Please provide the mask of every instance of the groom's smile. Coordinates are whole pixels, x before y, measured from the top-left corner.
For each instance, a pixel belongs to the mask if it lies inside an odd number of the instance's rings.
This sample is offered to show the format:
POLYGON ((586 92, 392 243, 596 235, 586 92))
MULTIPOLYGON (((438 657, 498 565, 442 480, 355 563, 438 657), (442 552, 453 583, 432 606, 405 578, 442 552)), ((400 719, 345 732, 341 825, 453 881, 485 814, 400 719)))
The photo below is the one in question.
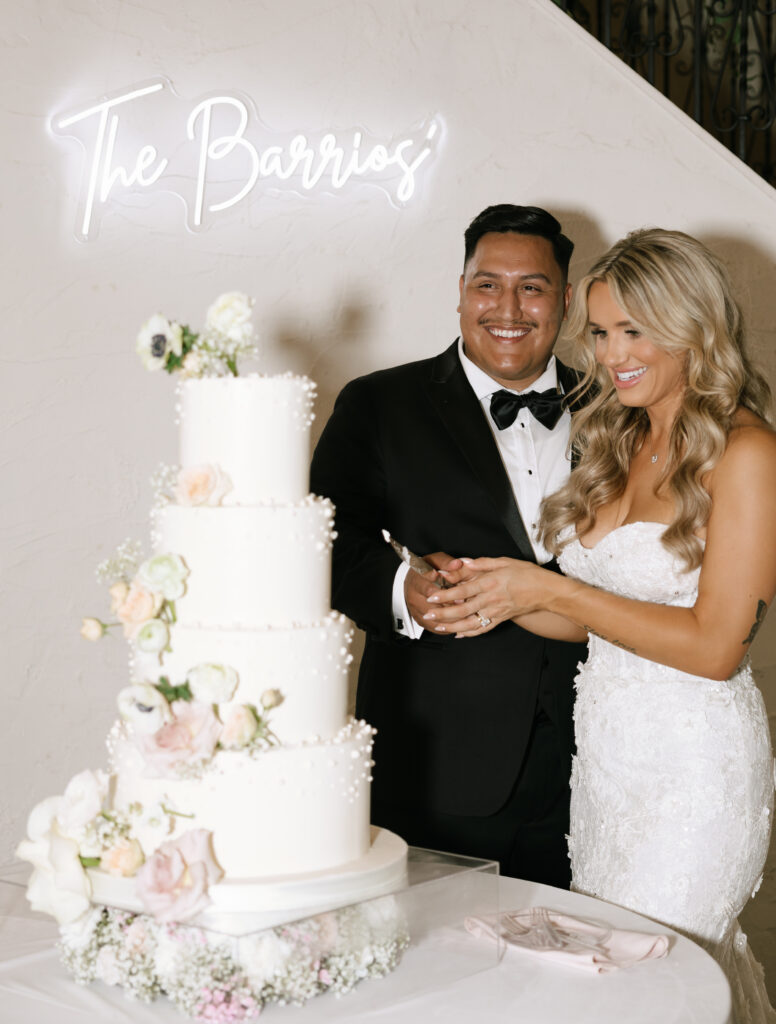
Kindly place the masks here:
POLYGON ((501 386, 518 390, 526 388, 544 372, 567 309, 570 289, 556 260, 551 243, 543 237, 509 232, 489 232, 482 236, 466 265, 460 281, 460 325, 466 355, 501 386))

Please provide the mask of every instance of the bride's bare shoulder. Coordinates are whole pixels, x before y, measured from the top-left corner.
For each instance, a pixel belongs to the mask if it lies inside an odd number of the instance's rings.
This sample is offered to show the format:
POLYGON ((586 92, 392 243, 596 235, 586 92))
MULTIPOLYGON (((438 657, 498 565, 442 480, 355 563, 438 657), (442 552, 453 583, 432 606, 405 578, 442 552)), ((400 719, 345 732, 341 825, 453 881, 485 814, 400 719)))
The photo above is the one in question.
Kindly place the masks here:
POLYGON ((741 474, 763 474, 776 478, 776 431, 762 418, 749 410, 741 407, 736 412, 726 449, 712 475, 718 479, 727 476, 737 477, 741 474))

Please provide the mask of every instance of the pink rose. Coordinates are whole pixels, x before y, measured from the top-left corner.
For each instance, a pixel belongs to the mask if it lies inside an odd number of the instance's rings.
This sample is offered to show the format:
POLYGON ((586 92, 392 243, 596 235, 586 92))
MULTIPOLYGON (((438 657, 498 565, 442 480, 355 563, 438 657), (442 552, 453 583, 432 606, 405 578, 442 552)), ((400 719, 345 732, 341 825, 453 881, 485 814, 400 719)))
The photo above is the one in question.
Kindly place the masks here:
POLYGON ((146 862, 136 875, 136 892, 146 911, 154 916, 157 921, 182 921, 190 919, 211 903, 208 893, 208 886, 223 877, 223 872, 212 855, 210 842, 212 833, 203 829, 194 829, 186 832, 177 839, 163 843, 146 862))
POLYGON ((154 733, 137 735, 133 737, 152 774, 158 776, 167 776, 173 773, 177 767, 212 758, 221 730, 221 725, 211 705, 195 701, 178 700, 171 704, 172 721, 164 724, 154 733))
POLYGON ((219 505, 224 496, 232 489, 232 483, 228 476, 219 467, 212 465, 200 465, 181 469, 178 475, 174 494, 178 504, 186 506, 219 505))
POLYGON ((125 636, 129 639, 133 638, 144 623, 156 616, 163 602, 162 595, 153 592, 143 587, 137 582, 133 582, 129 588, 125 597, 116 607, 115 612, 119 620, 123 623, 125 636))

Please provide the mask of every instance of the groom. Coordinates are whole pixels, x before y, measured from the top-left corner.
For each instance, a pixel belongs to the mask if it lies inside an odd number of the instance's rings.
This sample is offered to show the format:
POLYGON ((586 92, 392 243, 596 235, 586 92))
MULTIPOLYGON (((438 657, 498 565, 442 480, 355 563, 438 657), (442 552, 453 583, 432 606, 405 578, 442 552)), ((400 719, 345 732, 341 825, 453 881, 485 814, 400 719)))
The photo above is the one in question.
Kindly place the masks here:
POLYGON ((333 556, 333 604, 368 634, 359 673, 356 713, 376 727, 372 821, 402 835, 410 844, 500 861, 502 873, 568 887, 570 874, 566 848, 572 732, 573 678, 586 646, 542 639, 507 621, 486 634, 457 640, 424 628, 427 597, 437 591, 431 579, 407 568, 381 537, 382 529, 441 569, 460 556, 506 556, 544 563, 551 559, 536 537, 540 500, 563 484, 571 468, 566 453, 571 415, 561 397, 573 388, 578 377, 551 354, 571 297, 566 275, 573 246, 552 215, 538 208, 505 204, 486 208, 467 228, 459 305, 461 337, 437 357, 370 374, 349 383, 340 394, 312 458, 311 489, 335 502, 337 535, 333 556))

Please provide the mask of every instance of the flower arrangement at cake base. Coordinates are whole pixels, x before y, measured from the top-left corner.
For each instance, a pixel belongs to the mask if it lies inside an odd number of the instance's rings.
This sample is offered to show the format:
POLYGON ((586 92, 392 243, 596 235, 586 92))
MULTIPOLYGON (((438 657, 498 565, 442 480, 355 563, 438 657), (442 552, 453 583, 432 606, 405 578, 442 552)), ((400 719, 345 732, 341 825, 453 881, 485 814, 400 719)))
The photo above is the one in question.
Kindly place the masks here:
POLYGON ((233 937, 178 922, 160 922, 152 916, 96 905, 78 921, 61 929, 60 947, 63 963, 78 983, 87 984, 96 980, 123 987, 127 996, 149 1002, 164 994, 184 1013, 198 1020, 224 1022, 255 1018, 266 1003, 301 1004, 316 995, 330 991, 338 995, 350 991, 362 979, 384 977, 396 967, 409 942, 405 919, 395 898, 386 896, 250 935, 233 937))

